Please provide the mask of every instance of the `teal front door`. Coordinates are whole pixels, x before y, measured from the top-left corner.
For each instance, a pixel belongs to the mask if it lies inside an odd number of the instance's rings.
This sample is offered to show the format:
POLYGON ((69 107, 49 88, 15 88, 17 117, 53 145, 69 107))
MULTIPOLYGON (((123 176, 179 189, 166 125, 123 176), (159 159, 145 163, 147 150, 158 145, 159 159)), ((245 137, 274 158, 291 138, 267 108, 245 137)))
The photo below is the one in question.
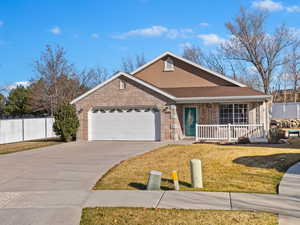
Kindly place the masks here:
POLYGON ((185 136, 195 136, 196 132, 196 121, 197 115, 196 117, 197 111, 195 107, 187 107, 185 108, 184 109, 184 118, 185 136))

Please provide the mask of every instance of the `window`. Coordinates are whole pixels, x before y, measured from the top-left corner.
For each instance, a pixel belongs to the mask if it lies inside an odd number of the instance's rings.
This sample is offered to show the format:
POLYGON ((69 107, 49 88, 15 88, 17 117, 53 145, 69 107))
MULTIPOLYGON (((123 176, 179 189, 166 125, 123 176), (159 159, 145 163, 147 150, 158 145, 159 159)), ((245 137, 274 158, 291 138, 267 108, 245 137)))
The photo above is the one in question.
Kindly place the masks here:
POLYGON ((219 114, 220 124, 229 124, 227 123, 236 124, 248 124, 248 105, 246 104, 221 104, 219 114))
POLYGON ((174 65, 173 61, 170 57, 165 60, 164 71, 174 71, 174 65))
POLYGON ((121 89, 125 89, 126 87, 126 82, 122 80, 120 80, 120 82, 119 86, 120 84, 119 88, 121 89))

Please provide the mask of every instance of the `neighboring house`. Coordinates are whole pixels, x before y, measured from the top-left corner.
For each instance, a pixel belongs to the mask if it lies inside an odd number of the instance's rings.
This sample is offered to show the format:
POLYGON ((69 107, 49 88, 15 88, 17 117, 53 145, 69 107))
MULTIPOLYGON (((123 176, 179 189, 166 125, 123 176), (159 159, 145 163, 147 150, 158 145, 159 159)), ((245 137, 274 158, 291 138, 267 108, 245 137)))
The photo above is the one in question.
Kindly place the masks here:
POLYGON ((181 57, 177 56, 170 52, 166 52, 148 63, 142 66, 130 74, 119 72, 108 80, 70 102, 76 106, 80 122, 80 126, 77 137, 82 140, 175 140, 197 136, 203 139, 227 139, 234 133, 234 137, 252 135, 259 130, 260 134, 255 136, 262 136, 261 131, 266 132, 269 125, 269 104, 271 97, 260 92, 249 88, 242 84, 229 78, 209 70, 181 57), (240 130, 234 130, 233 127, 238 125, 240 130), (196 126, 198 123, 206 126, 196 126), (227 124, 233 124, 229 129, 227 124))

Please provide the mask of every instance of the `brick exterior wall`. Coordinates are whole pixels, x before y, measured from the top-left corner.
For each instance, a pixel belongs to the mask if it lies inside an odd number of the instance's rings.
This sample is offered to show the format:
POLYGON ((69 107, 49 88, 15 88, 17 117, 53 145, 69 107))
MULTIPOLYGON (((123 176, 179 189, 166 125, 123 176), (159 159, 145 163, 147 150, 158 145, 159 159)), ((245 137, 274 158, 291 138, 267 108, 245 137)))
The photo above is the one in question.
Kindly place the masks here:
POLYGON ((128 107, 133 106, 148 106, 155 107, 159 110, 160 114, 161 126, 161 140, 171 140, 171 111, 168 105, 173 103, 171 100, 165 97, 158 94, 151 90, 139 85, 133 81, 125 78, 126 77, 122 77, 112 81, 79 101, 75 104, 78 112, 78 116, 80 121, 80 126, 77 135, 77 140, 88 140, 88 115, 89 111, 93 109, 93 107, 120 107, 124 106, 128 107), (120 79, 125 80, 126 82, 126 89, 120 89, 120 79))

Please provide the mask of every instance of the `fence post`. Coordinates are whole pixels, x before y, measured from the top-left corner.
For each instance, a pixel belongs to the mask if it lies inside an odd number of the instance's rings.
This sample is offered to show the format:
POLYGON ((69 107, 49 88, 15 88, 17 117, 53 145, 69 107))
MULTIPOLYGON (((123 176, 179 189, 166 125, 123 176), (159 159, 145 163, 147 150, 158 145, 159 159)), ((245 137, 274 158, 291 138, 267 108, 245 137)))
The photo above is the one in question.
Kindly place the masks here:
POLYGON ((24 142, 25 138, 25 127, 24 118, 22 118, 22 139, 24 142))
POLYGON ((2 126, 1 125, 2 121, 0 118, 0 144, 3 144, 4 143, 3 139, 4 139, 1 134, 2 134, 1 129, 2 131, 2 126))
POLYGON ((229 122, 228 127, 228 140, 230 143, 231 139, 231 125, 229 122))
POLYGON ((45 117, 45 138, 46 140, 48 135, 47 132, 47 125, 48 127, 47 121, 47 117, 45 117))

